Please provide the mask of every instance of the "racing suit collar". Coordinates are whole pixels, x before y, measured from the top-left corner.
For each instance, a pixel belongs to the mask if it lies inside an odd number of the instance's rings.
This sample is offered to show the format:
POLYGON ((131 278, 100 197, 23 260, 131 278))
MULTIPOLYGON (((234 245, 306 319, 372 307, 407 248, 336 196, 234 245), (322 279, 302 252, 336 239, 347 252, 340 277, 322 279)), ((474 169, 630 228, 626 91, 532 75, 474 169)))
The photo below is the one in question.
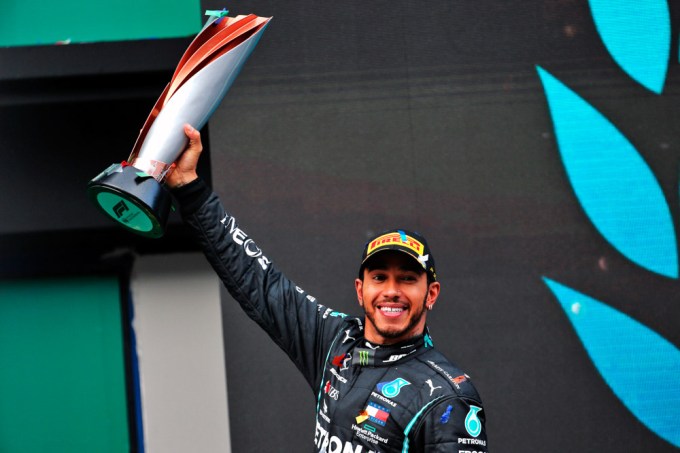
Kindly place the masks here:
POLYGON ((365 347, 356 347, 352 355, 352 365, 359 366, 371 366, 376 367, 391 366, 425 352, 428 349, 433 348, 433 343, 427 326, 422 334, 405 341, 399 343, 388 345, 375 345, 365 340, 365 347))

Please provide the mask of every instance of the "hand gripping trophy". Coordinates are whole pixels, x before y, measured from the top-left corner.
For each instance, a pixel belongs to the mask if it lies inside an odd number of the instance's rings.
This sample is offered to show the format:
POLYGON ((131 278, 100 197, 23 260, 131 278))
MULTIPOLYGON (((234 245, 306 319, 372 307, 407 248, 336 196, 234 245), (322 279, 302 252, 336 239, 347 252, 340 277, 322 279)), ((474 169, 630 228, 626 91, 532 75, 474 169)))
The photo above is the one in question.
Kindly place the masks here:
POLYGON ((87 190, 88 196, 103 212, 129 230, 147 237, 162 237, 171 206, 171 197, 163 182, 187 144, 187 139, 183 131, 183 124, 188 123, 197 129, 202 128, 219 104, 257 43, 271 18, 263 18, 252 14, 244 16, 228 17, 226 11, 209 11, 210 18, 189 46, 179 62, 171 80, 157 101, 142 128, 128 160, 113 164, 88 183, 87 190))

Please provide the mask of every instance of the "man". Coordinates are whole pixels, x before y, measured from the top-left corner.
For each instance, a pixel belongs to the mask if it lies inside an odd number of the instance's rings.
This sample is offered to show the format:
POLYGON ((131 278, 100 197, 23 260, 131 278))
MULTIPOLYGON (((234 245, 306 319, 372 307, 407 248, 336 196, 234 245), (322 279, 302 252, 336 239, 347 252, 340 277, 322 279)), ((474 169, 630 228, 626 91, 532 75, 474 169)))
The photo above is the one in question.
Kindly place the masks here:
POLYGON ((434 259, 424 238, 418 234, 402 230, 387 231, 365 245, 355 285, 358 301, 365 313, 365 319, 353 318, 323 306, 281 274, 251 239, 239 228, 235 219, 226 213, 219 200, 197 176, 196 167, 202 148, 199 132, 187 125, 184 130, 190 142, 167 181, 178 202, 185 222, 192 227, 208 259, 231 294, 253 320, 257 322, 287 354, 302 373, 316 395, 316 426, 313 451, 333 453, 402 452, 486 452, 485 414, 477 392, 467 376, 436 351, 426 326, 426 317, 437 301, 440 291, 434 259))

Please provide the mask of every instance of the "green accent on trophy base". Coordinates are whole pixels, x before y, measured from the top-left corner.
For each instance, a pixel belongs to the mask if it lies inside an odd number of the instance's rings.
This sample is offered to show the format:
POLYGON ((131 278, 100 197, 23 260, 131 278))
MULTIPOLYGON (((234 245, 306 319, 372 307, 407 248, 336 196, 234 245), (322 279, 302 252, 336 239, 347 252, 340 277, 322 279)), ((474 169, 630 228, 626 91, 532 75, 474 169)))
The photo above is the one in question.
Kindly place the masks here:
POLYGON ((109 192, 102 192, 97 195, 97 201, 105 212, 112 218, 128 227, 141 232, 150 232, 153 228, 153 221, 146 212, 135 204, 130 200, 117 194, 109 192))
POLYGON ((87 184, 87 193, 92 202, 106 215, 130 231, 147 237, 156 238, 163 236, 171 207, 171 196, 168 190, 153 177, 140 178, 138 169, 129 165, 113 164, 87 184))

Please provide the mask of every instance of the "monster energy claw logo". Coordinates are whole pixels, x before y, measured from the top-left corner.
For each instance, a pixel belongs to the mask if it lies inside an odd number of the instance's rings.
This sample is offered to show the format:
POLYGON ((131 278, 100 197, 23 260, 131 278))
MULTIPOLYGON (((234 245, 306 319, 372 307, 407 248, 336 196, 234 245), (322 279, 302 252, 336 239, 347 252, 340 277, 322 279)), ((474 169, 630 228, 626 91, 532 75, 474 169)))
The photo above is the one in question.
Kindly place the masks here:
POLYGON ((368 365, 369 361, 369 351, 365 350, 361 350, 359 353, 359 361, 360 365, 368 365))
POLYGON ((362 366, 374 366, 374 351, 369 349, 361 348, 356 348, 352 356, 352 364, 362 366))

